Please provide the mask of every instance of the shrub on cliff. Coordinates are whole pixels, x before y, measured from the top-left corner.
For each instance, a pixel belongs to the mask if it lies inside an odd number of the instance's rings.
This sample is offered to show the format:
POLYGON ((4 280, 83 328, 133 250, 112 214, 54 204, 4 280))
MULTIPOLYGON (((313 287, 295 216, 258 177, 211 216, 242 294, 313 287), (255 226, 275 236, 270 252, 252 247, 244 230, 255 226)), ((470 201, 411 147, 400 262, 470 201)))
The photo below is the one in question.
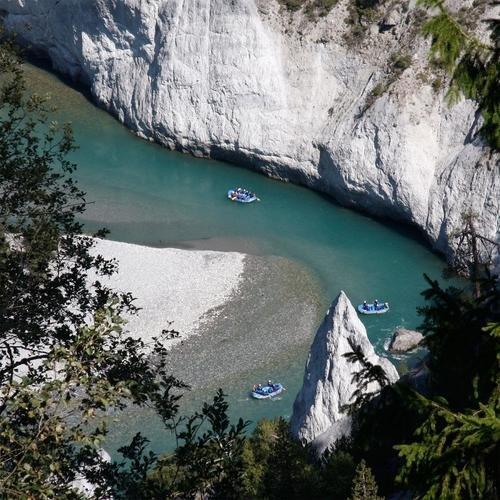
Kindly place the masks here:
POLYGON ((419 0, 421 4, 431 9, 437 9, 437 14, 430 18, 423 26, 423 34, 431 38, 431 46, 430 57, 441 65, 451 76, 451 83, 447 96, 450 105, 456 103, 462 95, 477 102, 480 111, 484 120, 482 131, 483 135, 492 148, 500 149, 500 87, 498 83, 500 79, 500 21, 496 19, 490 19, 491 35, 491 43, 485 43, 464 28, 459 15, 452 14, 445 6, 443 0, 419 0))
POLYGON ((277 0, 286 8, 291 11, 297 11, 304 7, 304 11, 309 17, 313 19, 317 16, 323 16, 327 15, 330 10, 335 6, 338 0, 277 0))

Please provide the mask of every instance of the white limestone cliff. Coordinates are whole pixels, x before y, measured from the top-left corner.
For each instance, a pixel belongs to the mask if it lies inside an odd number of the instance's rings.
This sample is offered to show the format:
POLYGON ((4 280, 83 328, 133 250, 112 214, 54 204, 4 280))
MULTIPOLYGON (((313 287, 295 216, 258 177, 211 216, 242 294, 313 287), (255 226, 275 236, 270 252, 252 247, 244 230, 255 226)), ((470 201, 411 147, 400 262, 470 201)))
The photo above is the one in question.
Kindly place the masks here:
MULTIPOLYGON (((292 433, 296 438, 306 442, 311 442, 317 452, 321 453, 340 437, 350 432, 350 419, 344 407, 352 402, 353 393, 358 388, 352 379, 354 374, 360 371, 362 367, 358 362, 352 363, 343 355, 352 352, 354 344, 360 346, 368 361, 383 368, 391 383, 397 381, 399 377, 396 369, 390 361, 377 355, 367 336, 366 330, 346 294, 342 291, 332 304, 317 332, 310 350, 305 370, 303 385, 295 400, 291 422, 292 433)), ((367 393, 375 392, 381 387, 373 381, 366 389, 367 393)))
POLYGON ((427 42, 417 35, 417 9, 413 0, 402 0, 386 14, 386 24, 391 28, 382 32, 372 25, 364 42, 353 48, 344 40, 352 28, 345 23, 348 0, 340 0, 328 16, 309 23, 300 12, 290 15, 273 0, 0 0, 0 11, 7 29, 13 29, 29 47, 47 55, 56 69, 88 85, 96 101, 141 136, 182 151, 244 164, 268 175, 297 182, 329 194, 342 203, 381 216, 402 220, 420 228, 437 249, 447 252, 453 245, 448 236, 460 226, 463 212, 477 213, 481 234, 495 240, 499 237, 500 189, 500 164, 498 154, 490 156, 477 134, 480 120, 471 101, 463 101, 450 109, 443 101, 444 90, 434 91, 431 84, 434 77, 427 64, 427 42), (410 54, 412 62, 378 98, 370 98, 372 89, 385 85, 391 76, 391 58, 395 54, 410 54))

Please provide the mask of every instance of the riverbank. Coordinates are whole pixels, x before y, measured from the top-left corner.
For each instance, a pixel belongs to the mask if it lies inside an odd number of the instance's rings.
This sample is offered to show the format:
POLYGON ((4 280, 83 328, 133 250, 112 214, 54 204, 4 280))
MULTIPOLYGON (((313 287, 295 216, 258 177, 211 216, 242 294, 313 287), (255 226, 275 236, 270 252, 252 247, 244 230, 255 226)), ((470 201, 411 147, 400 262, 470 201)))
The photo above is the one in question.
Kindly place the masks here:
POLYGON ((146 341, 161 334, 162 330, 172 328, 179 332, 179 337, 169 342, 170 346, 185 340, 196 332, 202 324, 214 319, 220 309, 239 289, 245 269, 245 255, 236 252, 191 251, 168 248, 154 248, 140 245, 97 239, 93 252, 101 255, 108 259, 116 259, 119 267, 117 273, 100 281, 118 291, 129 292, 136 298, 135 305, 141 309, 136 315, 128 317, 127 328, 133 337, 139 337, 146 341))
MULTIPOLYGON (((172 346, 166 359, 168 371, 190 386, 180 402, 180 414, 191 414, 212 397, 219 387, 223 388, 231 405, 231 416, 244 416, 254 423, 264 417, 272 418, 281 415, 288 417, 303 366, 303 355, 307 350, 324 310, 324 291, 308 269, 296 262, 282 257, 249 255, 231 252, 211 252, 165 248, 155 248, 107 241, 98 243, 97 251, 103 250, 101 243, 106 244, 105 255, 111 257, 111 250, 121 263, 120 268, 128 276, 111 279, 110 285, 129 290, 139 298, 138 305, 143 307, 136 322, 128 323, 133 336, 144 332, 149 336, 159 324, 144 318, 144 314, 154 309, 160 299, 153 296, 162 292, 155 281, 151 294, 143 294, 149 271, 139 276, 135 270, 150 268, 168 274, 168 269, 176 267, 173 262, 157 269, 157 255, 166 259, 171 255, 183 269, 190 268, 179 285, 180 268, 175 268, 168 279, 172 288, 170 300, 182 300, 190 284, 197 283, 196 274, 200 256, 208 255, 226 265, 225 275, 237 272, 233 256, 242 256, 243 264, 237 285, 215 306, 211 296, 218 293, 220 282, 224 282, 224 276, 215 276, 215 282, 206 284, 207 296, 199 294, 204 311, 198 320, 185 300, 183 309, 171 310, 163 315, 165 321, 174 320, 173 326, 191 321, 192 328, 182 331, 181 341, 172 346), (259 405, 247 395, 252 383, 263 382, 269 378, 286 382, 288 390, 269 404, 259 405)), ((138 429, 143 429, 152 442, 151 448, 160 453, 173 447, 172 437, 154 412, 148 409, 131 407, 122 415, 115 415, 105 447, 115 458, 117 449, 135 435, 138 429)), ((214 267, 205 267, 207 281, 214 277, 214 267)))
POLYGON ((287 353, 305 349, 311 340, 324 308, 322 292, 318 283, 304 267, 295 262, 279 257, 259 257, 247 255, 245 259, 245 266, 238 291, 201 323, 196 335, 171 350, 168 361, 171 372, 196 389, 232 385, 241 378, 248 384, 248 376, 243 374, 258 370, 277 376, 276 369, 283 357, 289 357, 287 353))
POLYGON ((168 346, 173 348, 169 360, 173 372, 191 385, 199 387, 270 362, 288 348, 305 345, 309 342, 322 309, 320 286, 302 266, 285 258, 252 256, 237 252, 225 252, 168 248, 157 248, 107 240, 97 239, 93 253, 118 262, 118 270, 113 276, 100 280, 116 291, 131 292, 139 309, 138 313, 127 317, 127 329, 133 337, 140 338, 147 342, 161 334, 162 330, 171 328, 179 332, 179 337, 169 342, 168 346), (190 359, 189 367, 184 361, 190 359))

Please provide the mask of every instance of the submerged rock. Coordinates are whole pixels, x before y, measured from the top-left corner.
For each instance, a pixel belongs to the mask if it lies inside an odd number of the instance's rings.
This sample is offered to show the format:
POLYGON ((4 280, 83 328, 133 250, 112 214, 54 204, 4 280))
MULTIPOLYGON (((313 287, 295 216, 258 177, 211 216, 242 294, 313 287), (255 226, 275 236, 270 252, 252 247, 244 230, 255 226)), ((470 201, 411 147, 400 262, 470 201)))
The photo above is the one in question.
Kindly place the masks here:
MULTIPOLYGON (((369 362, 382 366, 391 382, 397 381, 399 377, 396 369, 389 360, 378 356, 368 338, 365 328, 343 290, 332 304, 313 341, 306 365, 303 385, 294 403, 291 427, 293 436, 305 442, 313 442, 313 446, 320 453, 330 446, 340 437, 350 433, 351 419, 342 407, 352 402, 353 393, 357 388, 352 376, 362 368, 359 363, 351 363, 343 355, 352 352, 354 345, 359 345, 369 362)), ((377 383, 372 383, 367 388, 367 392, 373 392, 380 388, 377 383)))
POLYGON ((368 29, 365 40, 352 44, 353 27, 345 22, 345 2, 338 2, 328 15, 311 24, 301 12, 286 15, 276 0, 149 0, 62 0, 0 0, 0 14, 7 29, 17 33, 27 46, 48 56, 57 70, 88 85, 96 101, 142 137, 153 139, 171 148, 246 165, 274 177, 298 182, 335 197, 339 202, 381 216, 402 220, 420 228, 438 250, 451 251, 454 239, 448 237, 462 226, 462 213, 477 213, 477 232, 495 241, 499 234, 500 184, 498 153, 489 151, 477 133, 482 123, 474 103, 466 99, 451 108, 444 102, 445 89, 434 90, 428 62, 428 42, 414 33, 418 30, 419 10, 413 1, 406 12, 393 6, 385 17, 388 30, 368 29), (397 73, 388 78, 387 71, 398 63, 397 73))
POLYGON ((394 332, 389 345, 388 349, 390 352, 397 353, 406 352, 414 349, 418 347, 420 343, 423 339, 423 336, 420 332, 403 328, 397 328, 394 332))

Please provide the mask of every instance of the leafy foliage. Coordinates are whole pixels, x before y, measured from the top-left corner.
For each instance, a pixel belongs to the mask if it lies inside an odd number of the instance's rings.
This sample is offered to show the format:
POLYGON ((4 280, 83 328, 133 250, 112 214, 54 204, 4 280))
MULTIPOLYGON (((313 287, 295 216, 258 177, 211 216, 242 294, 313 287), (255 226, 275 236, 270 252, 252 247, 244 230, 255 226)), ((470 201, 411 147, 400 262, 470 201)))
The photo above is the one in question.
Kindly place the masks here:
POLYGON ((425 277, 431 287, 422 293, 429 304, 419 310, 424 317, 422 328, 425 335, 424 344, 429 348, 429 358, 428 363, 431 373, 431 380, 433 391, 446 399, 452 407, 461 409, 476 406, 478 402, 486 402, 497 382, 498 372, 497 356, 500 352, 499 340, 492 336, 484 329, 488 322, 498 320, 498 305, 500 301, 500 294, 496 281, 491 281, 479 298, 474 298, 467 291, 451 287, 444 291, 437 282, 425 277))
POLYGON ((313 486, 312 492, 316 491, 313 478, 317 472, 308 459, 306 449, 298 442, 291 438, 289 427, 288 423, 283 419, 279 419, 276 428, 276 438, 272 444, 270 456, 264 469, 263 482, 262 486, 268 498, 272 499, 287 498, 303 498, 313 486))
POLYGON ((7 41, 0 45, 0 391, 0 494, 9 498, 75 498, 77 494, 71 483, 75 478, 92 479, 103 492, 110 488, 105 471, 106 464, 99 449, 107 432, 106 420, 97 417, 103 412, 121 411, 128 404, 151 405, 166 419, 177 413, 178 390, 185 386, 165 371, 165 349, 160 338, 148 345, 126 336, 120 314, 135 311, 130 294, 117 294, 100 283, 99 278, 115 272, 115 263, 93 253, 94 238, 82 236, 83 228, 76 218, 85 210, 85 197, 72 178, 75 166, 67 160, 67 155, 74 147, 70 127, 48 122, 51 110, 46 100, 36 95, 27 95, 20 57, 7 41))
POLYGON ((177 484, 174 484, 174 489, 180 491, 184 495, 192 496, 207 495, 211 498, 219 498, 224 499, 239 498, 240 485, 242 481, 243 469, 242 452, 244 440, 244 431, 249 422, 245 422, 240 418, 236 424, 231 425, 227 415, 228 405, 225 401, 223 393, 219 390, 211 405, 205 404, 201 412, 189 417, 185 423, 185 430, 178 434, 178 438, 181 443, 176 449, 174 462, 181 472, 177 474, 177 484), (209 424, 207 430, 201 432, 205 424, 209 424))
POLYGON ((500 433, 499 403, 500 399, 500 316, 499 312, 500 296, 496 281, 492 279, 486 286, 481 287, 480 294, 475 296, 453 288, 442 290, 437 283, 427 279, 432 287, 423 294, 431 304, 423 308, 425 340, 429 348, 429 364, 433 393, 430 399, 416 393, 412 396, 428 415, 416 430, 413 442, 396 446, 405 462, 399 473, 399 480, 408 485, 423 498, 496 498, 498 494, 498 456, 500 433))
POLYGON ((330 450, 323 458, 321 472, 324 496, 332 500, 338 499, 342 500, 348 497, 354 478, 356 466, 355 460, 351 452, 351 441, 340 441, 336 443, 335 450, 330 450))
POLYGON ((409 54, 397 53, 393 53, 390 58, 393 68, 395 72, 400 73, 407 69, 411 66, 412 60, 411 56, 409 54))
POLYGON ((407 377, 403 377, 398 383, 388 386, 375 398, 366 404, 357 412, 353 416, 353 427, 350 451, 356 462, 365 460, 375 475, 380 493, 388 495, 400 487, 395 480, 402 463, 397 451, 394 447, 401 444, 408 444, 414 441, 414 432, 425 420, 428 416, 428 410, 424 408, 415 400, 413 388, 409 385, 407 377))
POLYGON ((178 396, 170 392, 181 384, 167 376, 163 377, 152 370, 149 357, 124 338, 115 304, 96 312, 93 323, 81 329, 78 337, 73 343, 53 347, 39 366, 31 366, 29 374, 2 385, 2 409, 0 415, 0 490, 10 498, 23 497, 29 492, 36 498, 55 496, 59 498, 71 498, 76 495, 71 482, 78 478, 86 478, 93 481, 103 492, 109 489, 105 472, 107 465, 101 456, 100 449, 107 432, 106 420, 95 418, 101 411, 121 411, 129 400, 141 405, 147 400, 161 405, 163 413, 176 414, 178 396), (129 375, 131 369, 129 362, 140 371, 129 375))
POLYGON ((498 84, 500 77, 500 21, 491 19, 491 44, 485 44, 464 29, 453 15, 446 9, 443 0, 420 0, 421 4, 429 8, 436 8, 439 12, 424 24, 423 34, 432 38, 430 56, 441 64, 451 76, 451 84, 447 96, 450 104, 456 103, 462 95, 477 102, 484 120, 482 132, 490 145, 496 149, 500 148, 500 88, 498 84))
POLYGON ((289 10, 293 12, 299 10, 304 7, 304 11, 310 18, 314 18, 317 16, 323 16, 327 15, 330 10, 335 6, 338 0, 277 0, 282 4, 289 10))
POLYGON ((498 468, 500 437, 499 392, 498 387, 488 404, 480 404, 479 409, 473 412, 468 411, 464 413, 452 411, 444 405, 417 395, 422 405, 430 410, 430 417, 417 430, 415 436, 419 440, 413 443, 396 447, 405 461, 399 477, 410 484, 426 499, 443 498, 496 498, 498 491, 498 468))
POLYGON ((0 196, 0 313, 2 319, 0 326, 0 385, 13 378, 22 370, 30 372, 33 362, 46 359, 56 347, 68 347, 75 341, 86 318, 115 298, 119 311, 134 311, 130 294, 118 295, 102 285, 97 278, 89 288, 87 282, 90 270, 97 276, 107 276, 115 271, 115 263, 91 254, 93 239, 82 235, 83 229, 75 218, 85 210, 84 192, 80 191, 71 176, 75 166, 65 157, 74 147, 70 128, 53 122, 46 128, 50 109, 44 99, 36 95, 26 96, 21 62, 10 45, 4 43, 0 48, 0 196))
POLYGON ((350 443, 346 441, 337 444, 336 449, 328 452, 320 459, 313 454, 308 447, 293 439, 290 433, 289 425, 283 418, 270 421, 265 419, 259 422, 252 436, 246 440, 243 453, 245 468, 243 484, 242 498, 256 498, 278 499, 285 498, 296 499, 309 498, 343 500, 349 496, 356 465, 350 451, 350 443))
POLYGON ((211 404, 204 404, 202 410, 189 417, 174 418, 165 421, 166 427, 175 433, 178 444, 174 454, 160 457, 151 452, 145 453, 149 440, 140 434, 136 435, 131 444, 120 450, 126 461, 110 466, 113 478, 112 497, 119 499, 126 499, 197 498, 204 497, 225 499, 240 498, 242 488, 244 431, 248 423, 240 420, 234 425, 230 424, 227 414, 228 407, 223 393, 219 389, 211 404))
MULTIPOLYGON (((398 479, 421 498, 496 498, 498 494, 498 441, 500 437, 499 401, 500 361, 500 293, 496 279, 491 278, 482 282, 478 294, 451 287, 444 291, 437 282, 426 278, 431 287, 423 293, 428 304, 419 311, 424 317, 423 331, 429 352, 422 369, 427 370, 430 394, 425 396, 415 391, 411 376, 405 377, 395 386, 386 387, 379 397, 371 400, 361 399, 356 413, 352 452, 357 459, 366 459, 371 464, 386 464, 383 468, 375 471, 385 491, 393 491, 392 476, 399 469, 398 479), (392 445, 399 454, 398 460, 391 450, 392 445)), ((361 363, 363 368, 358 375, 358 387, 366 389, 366 380, 377 378, 354 351, 348 357, 361 363)))
POLYGON ((349 340, 352 351, 343 355, 351 363, 357 363, 361 365, 361 369, 352 375, 352 383, 357 385, 352 397, 352 402, 345 408, 351 413, 360 409, 382 390, 390 382, 384 369, 381 365, 375 365, 368 360, 364 354, 361 346, 354 344, 349 340), (372 392, 367 389, 377 383, 378 389, 372 392))

